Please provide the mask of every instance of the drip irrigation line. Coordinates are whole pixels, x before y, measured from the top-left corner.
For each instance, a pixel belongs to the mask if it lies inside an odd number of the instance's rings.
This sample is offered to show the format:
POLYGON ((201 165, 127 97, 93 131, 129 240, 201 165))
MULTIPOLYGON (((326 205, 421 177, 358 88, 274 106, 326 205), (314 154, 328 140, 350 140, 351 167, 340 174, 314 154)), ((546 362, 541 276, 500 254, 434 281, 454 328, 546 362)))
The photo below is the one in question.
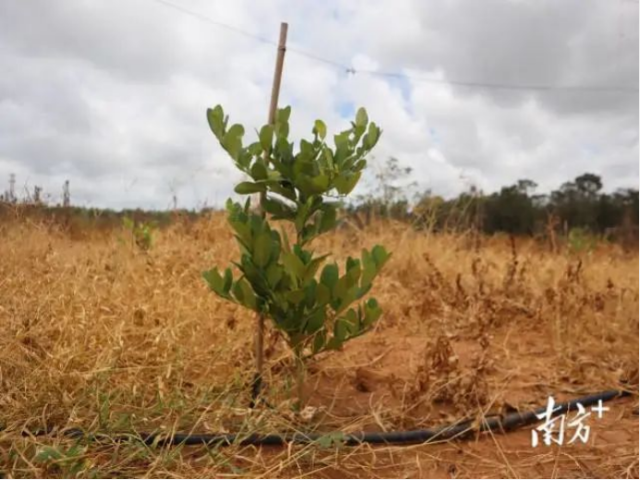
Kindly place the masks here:
MULTIPOLYGON (((305 444, 313 443, 332 434, 328 433, 254 434, 247 435, 230 433, 226 434, 156 433, 118 433, 112 434, 88 433, 76 428, 57 431, 53 430, 42 430, 34 432, 24 431, 23 436, 40 436, 58 433, 70 438, 94 441, 110 441, 122 442, 139 440, 150 446, 205 445, 216 446, 247 445, 262 446, 282 446, 290 443, 305 444)), ((430 429, 388 432, 359 432, 347 434, 337 434, 339 441, 346 445, 352 446, 365 443, 374 444, 414 444, 467 438, 478 433, 490 431, 505 432, 541 421, 539 415, 546 413, 547 406, 523 413, 511 413, 501 417, 484 418, 478 426, 476 420, 468 420, 430 429)), ((630 395, 629 391, 609 390, 573 399, 556 405, 553 413, 554 417, 577 409, 579 404, 585 407, 630 395)))

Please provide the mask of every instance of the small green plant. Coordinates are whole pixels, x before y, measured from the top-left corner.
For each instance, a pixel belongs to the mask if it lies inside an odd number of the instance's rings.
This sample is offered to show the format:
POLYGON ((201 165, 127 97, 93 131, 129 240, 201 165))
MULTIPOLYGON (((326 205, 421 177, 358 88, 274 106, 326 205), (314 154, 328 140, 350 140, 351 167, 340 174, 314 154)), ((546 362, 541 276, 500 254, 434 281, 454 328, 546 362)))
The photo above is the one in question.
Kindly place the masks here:
POLYGON ((346 437, 344 433, 340 432, 332 432, 334 433, 329 433, 322 436, 316 440, 317 445, 324 449, 335 449, 337 450, 345 446, 346 441, 346 437))
POLYGON ((126 216, 122 220, 124 228, 130 233, 133 245, 134 244, 143 251, 148 251, 151 247, 153 243, 156 227, 153 223, 138 222, 126 216))
POLYGON ((589 254, 597 247, 597 238, 586 229, 578 227, 574 227, 569 231, 567 239, 567 245, 568 249, 571 254, 579 254, 584 253, 589 254))
POLYGON ((66 449, 61 447, 47 446, 41 447, 38 451, 33 460, 35 464, 47 467, 49 469, 58 471, 70 477, 75 477, 82 472, 86 473, 86 469, 89 463, 84 457, 86 448, 76 444, 66 449))
POLYGON ((290 107, 278 110, 275 125, 265 125, 257 132, 259 141, 243 146, 244 127, 237 124, 229 126, 221 105, 207 111, 208 122, 215 136, 239 169, 253 179, 237 184, 234 192, 244 195, 260 193, 262 211, 270 214, 270 219, 291 222, 296 232, 292 243, 284 229, 276 230, 264 216, 250 211, 250 197, 244 205, 227 200, 228 219, 242 254, 235 264, 241 275, 235 279, 230 267, 221 274, 216 267, 203 274, 211 289, 220 296, 270 318, 275 326, 285 333, 298 365, 298 399, 301 404, 305 356, 340 348, 345 342, 366 333, 381 315, 381 309, 373 297, 353 307, 354 302, 360 301, 370 290, 374 279, 391 255, 381 246, 362 250, 360 258, 348 258, 342 274, 337 263, 323 265, 329 254, 316 255, 309 245, 312 240, 336 227, 339 198, 348 195, 357 184, 367 163, 365 158, 378 141, 382 130, 369 121, 365 109, 359 109, 351 128, 334 136, 335 148, 331 148, 325 141, 328 129, 320 119, 314 123, 312 140, 301 140, 298 151, 294 154, 294 143, 289 141, 290 107))

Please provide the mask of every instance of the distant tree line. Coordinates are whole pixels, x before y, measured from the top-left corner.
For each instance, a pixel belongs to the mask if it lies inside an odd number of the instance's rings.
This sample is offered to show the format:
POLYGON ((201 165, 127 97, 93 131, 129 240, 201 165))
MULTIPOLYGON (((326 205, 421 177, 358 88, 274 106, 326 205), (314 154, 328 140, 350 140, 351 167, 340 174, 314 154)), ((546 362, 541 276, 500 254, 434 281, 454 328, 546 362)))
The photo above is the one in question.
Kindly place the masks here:
MULTIPOLYGON (((602 178, 592 173, 585 173, 568 182, 548 194, 536 194, 536 182, 524 179, 493 193, 485 193, 473 187, 453 198, 447 199, 427 192, 415 196, 411 201, 407 192, 418 187, 411 180, 411 168, 401 166, 397 159, 391 158, 380 168, 374 169, 367 194, 357 197, 356 202, 346 207, 346 213, 362 227, 374 218, 389 218, 408 222, 416 228, 434 231, 461 231, 472 230, 489 234, 504 233, 518 235, 558 234, 568 236, 572 232, 603 236, 616 240, 624 236, 637 242, 639 211, 639 195, 637 189, 621 189, 611 193, 604 192, 602 178)), ((9 188, 0 197, 0 217, 6 217, 12 206, 19 205, 49 217, 91 219, 107 224, 118 223, 124 216, 139 221, 155 221, 160 225, 167 225, 179 212, 181 218, 195 219, 213 209, 159 211, 147 212, 140 210, 115 211, 107 209, 85 208, 71 205, 69 182, 64 182, 61 203, 52 207, 43 197, 41 188, 36 186, 31 193, 26 191, 23 199, 18 199, 15 189, 16 179, 12 174, 9 179, 9 188)))
POLYGON ((437 231, 474 229, 490 234, 501 232, 517 235, 533 235, 547 232, 550 228, 563 234, 578 229, 594 234, 616 235, 621 229, 638 232, 639 198, 637 189, 628 188, 609 193, 604 192, 602 178, 592 173, 585 173, 568 182, 548 194, 535 194, 537 184, 531 180, 524 179, 493 193, 484 193, 474 187, 454 198, 446 199, 426 191, 411 203, 406 192, 411 169, 400 167, 398 161, 392 158, 387 163, 385 169, 378 173, 371 194, 360 197, 358 202, 349 207, 350 213, 357 214, 359 221, 368 221, 373 217, 383 217, 412 222, 417 228, 427 228, 437 231))
POLYGON ((638 226, 638 189, 624 189, 611 193, 603 193, 601 177, 588 173, 576 177, 574 181, 564 183, 559 189, 547 194, 534 194, 536 184, 530 180, 520 180, 514 185, 503 187, 497 192, 487 194, 477 191, 466 192, 453 199, 445 200, 428 195, 421 199, 413 209, 414 216, 418 220, 428 220, 429 215, 433 215, 433 225, 436 229, 445 227, 449 224, 464 228, 473 226, 487 233, 505 232, 512 234, 531 235, 552 224, 567 230, 575 228, 582 228, 594 233, 605 233, 609 230, 625 224, 638 226))

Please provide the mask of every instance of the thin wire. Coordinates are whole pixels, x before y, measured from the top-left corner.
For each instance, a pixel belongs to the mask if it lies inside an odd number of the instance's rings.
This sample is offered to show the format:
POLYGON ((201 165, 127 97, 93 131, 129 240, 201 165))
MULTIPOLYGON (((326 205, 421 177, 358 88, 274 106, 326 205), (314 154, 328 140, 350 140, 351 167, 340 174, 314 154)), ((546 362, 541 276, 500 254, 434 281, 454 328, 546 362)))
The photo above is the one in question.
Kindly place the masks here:
MULTIPOLYGON (((236 27, 216 21, 209 17, 199 13, 190 10, 166 0, 152 0, 165 6, 176 10, 193 17, 202 20, 219 27, 224 28, 233 32, 258 41, 267 44, 278 47, 278 43, 269 39, 254 34, 236 27)), ((321 57, 307 51, 293 47, 287 45, 287 51, 293 53, 309 58, 313 60, 347 70, 349 69, 349 67, 333 60, 321 57)))
MULTIPOLYGON (((462 87, 501 90, 524 91, 536 91, 540 92, 551 91, 567 91, 601 93, 638 93, 638 87, 630 86, 592 86, 570 85, 565 86, 557 85, 531 84, 513 84, 482 82, 452 80, 417 77, 397 72, 388 72, 363 69, 359 71, 353 67, 334 60, 319 56, 313 53, 287 45, 287 51, 307 58, 322 63, 341 69, 346 73, 354 75, 359 74, 384 78, 396 78, 425 83, 451 85, 462 87)), ((166 0, 152 0, 162 5, 176 10, 185 14, 219 27, 272 46, 278 46, 277 42, 241 29, 215 20, 207 16, 190 10, 166 0)))
POLYGON ((338 68, 343 70, 348 73, 355 73, 354 69, 346 65, 336 61, 318 56, 309 52, 292 47, 287 46, 287 51, 291 53, 297 54, 319 62, 334 66, 338 68))
POLYGON ((207 22, 219 27, 224 28, 238 34, 251 38, 260 42, 274 46, 278 46, 277 42, 275 42, 267 38, 259 36, 234 26, 219 22, 209 17, 187 9, 181 6, 165 0, 152 0, 158 3, 181 12, 182 13, 207 22))
POLYGON ((417 77, 394 72, 382 72, 370 70, 357 70, 355 73, 381 77, 409 79, 417 82, 421 82, 439 84, 448 84, 457 86, 468 87, 492 89, 515 90, 525 90, 544 91, 557 90, 580 91, 628 93, 638 93, 638 87, 616 86, 582 86, 578 85, 564 86, 559 85, 513 84, 493 83, 481 82, 472 82, 452 80, 417 77))

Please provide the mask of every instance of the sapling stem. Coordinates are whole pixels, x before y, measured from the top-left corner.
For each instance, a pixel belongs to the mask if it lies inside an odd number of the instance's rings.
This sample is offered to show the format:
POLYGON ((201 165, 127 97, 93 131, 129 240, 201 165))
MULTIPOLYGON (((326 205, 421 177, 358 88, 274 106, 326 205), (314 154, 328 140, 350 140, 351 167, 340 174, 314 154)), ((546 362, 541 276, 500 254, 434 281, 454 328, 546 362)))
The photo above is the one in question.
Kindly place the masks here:
POLYGON ((304 407, 305 402, 304 395, 304 386, 306 369, 305 368, 305 362, 303 356, 303 349, 299 346, 294 349, 296 372, 296 385, 297 407, 300 412, 304 407))

